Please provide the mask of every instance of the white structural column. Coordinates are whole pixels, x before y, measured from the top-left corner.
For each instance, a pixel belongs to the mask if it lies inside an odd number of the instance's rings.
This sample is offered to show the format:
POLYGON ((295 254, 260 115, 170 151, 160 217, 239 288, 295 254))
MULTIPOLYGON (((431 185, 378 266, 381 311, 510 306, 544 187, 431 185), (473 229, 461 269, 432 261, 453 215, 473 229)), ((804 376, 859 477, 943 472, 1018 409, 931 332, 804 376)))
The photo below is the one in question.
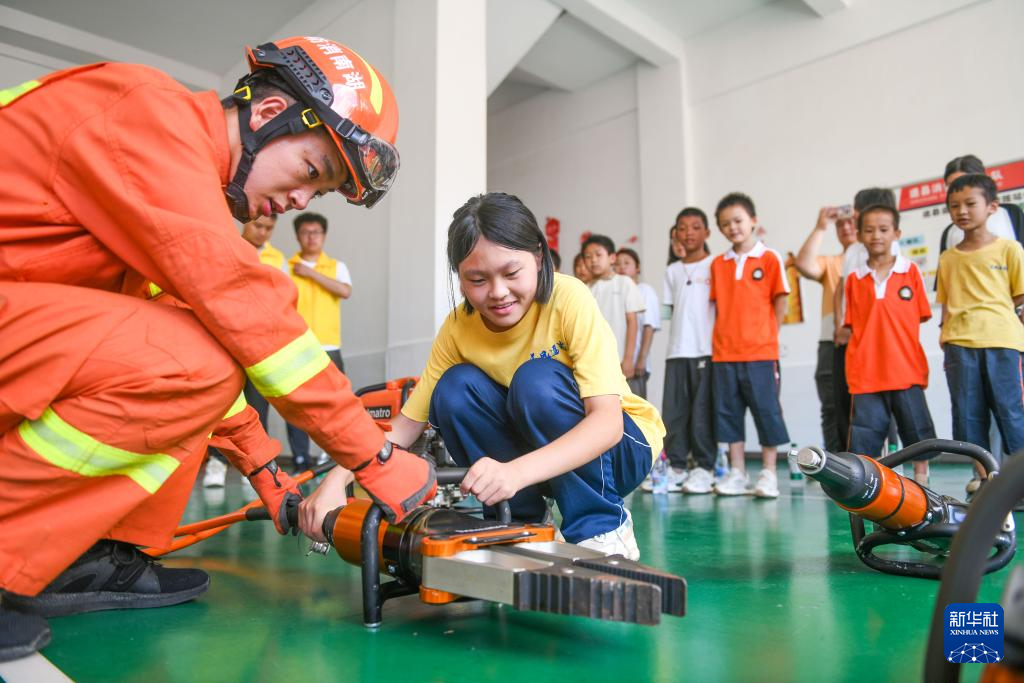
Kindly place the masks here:
MULTIPOLYGON (((692 179, 688 162, 689 149, 688 114, 684 94, 684 68, 679 58, 656 66, 641 63, 637 65, 637 113, 640 211, 641 215, 641 234, 640 253, 644 280, 653 286, 660 297, 669 241, 668 232, 678 211, 692 200, 692 179)), ((652 377, 648 383, 648 399, 660 409, 664 379, 664 363, 652 363, 652 377)), ((663 322, 663 332, 655 335, 650 358, 664 358, 667 346, 668 328, 663 322)))
POLYGON ((637 66, 637 101, 639 178, 642 231, 642 261, 657 268, 643 268, 649 278, 663 271, 667 251, 668 231, 676 214, 692 196, 692 181, 688 172, 687 125, 688 114, 684 99, 684 76, 681 62, 677 60, 660 66, 652 66, 642 63, 637 66))
POLYGON ((395 62, 392 82, 402 115, 398 143, 403 165, 390 200, 387 377, 417 375, 422 371, 436 330, 451 308, 445 251, 447 231, 453 212, 471 196, 486 189, 486 4, 477 0, 397 0, 395 15, 395 62))

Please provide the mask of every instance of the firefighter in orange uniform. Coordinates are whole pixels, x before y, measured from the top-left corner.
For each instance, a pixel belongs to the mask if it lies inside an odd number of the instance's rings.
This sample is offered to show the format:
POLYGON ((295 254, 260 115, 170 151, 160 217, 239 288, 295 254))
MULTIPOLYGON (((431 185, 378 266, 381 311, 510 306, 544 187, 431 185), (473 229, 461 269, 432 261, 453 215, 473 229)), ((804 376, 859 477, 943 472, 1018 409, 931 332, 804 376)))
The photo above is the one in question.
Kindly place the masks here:
MULTIPOLYGON (((206 590, 210 578, 201 570, 161 568, 140 554, 135 545, 166 546, 183 511, 211 433, 232 410, 246 376, 288 421, 299 426, 360 482, 392 520, 399 519, 436 489, 430 464, 387 443, 295 309, 296 292, 287 275, 262 264, 232 223, 306 207, 312 198, 337 189, 352 204, 371 207, 385 195, 397 172, 397 105, 386 81, 355 52, 330 40, 305 36, 248 49, 250 72, 223 103, 212 92, 194 94, 164 74, 148 67, 109 63, 72 68, 0 92, 0 324, 0 590, 0 661, 24 656, 44 646, 51 637, 45 617, 103 609, 160 606, 189 600, 206 590), (160 306, 123 293, 140 281, 149 281, 189 307, 160 306)), ((284 509, 299 492, 266 448, 244 470, 282 533, 289 531, 284 509)), ((236 419, 251 426, 254 416, 246 409, 236 419)))

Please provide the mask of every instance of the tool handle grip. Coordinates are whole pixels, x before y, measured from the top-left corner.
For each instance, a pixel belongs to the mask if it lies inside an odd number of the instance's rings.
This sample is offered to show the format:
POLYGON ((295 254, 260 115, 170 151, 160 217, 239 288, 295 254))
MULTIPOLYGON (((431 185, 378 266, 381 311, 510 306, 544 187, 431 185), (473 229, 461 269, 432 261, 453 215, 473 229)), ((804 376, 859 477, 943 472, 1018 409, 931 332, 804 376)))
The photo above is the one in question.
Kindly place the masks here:
MULTIPOLYGON (((438 485, 457 484, 461 482, 469 468, 441 468, 436 471, 438 485)), ((324 536, 333 543, 332 536, 335 522, 342 506, 326 514, 323 524, 324 536)), ((498 521, 502 523, 511 523, 511 510, 508 501, 501 501, 495 505, 498 521)), ((298 500, 293 501, 289 500, 286 504, 286 513, 289 524, 294 527, 298 525, 298 500)), ((250 521, 269 520, 269 515, 264 507, 246 509, 246 519, 250 521)))

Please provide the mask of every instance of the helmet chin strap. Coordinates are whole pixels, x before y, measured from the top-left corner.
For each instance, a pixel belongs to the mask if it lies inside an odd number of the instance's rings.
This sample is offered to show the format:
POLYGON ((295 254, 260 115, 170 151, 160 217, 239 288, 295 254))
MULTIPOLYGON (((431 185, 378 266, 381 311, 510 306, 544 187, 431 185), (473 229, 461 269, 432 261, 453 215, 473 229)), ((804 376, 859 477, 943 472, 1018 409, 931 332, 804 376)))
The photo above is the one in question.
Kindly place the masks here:
POLYGON ((237 168, 233 177, 224 190, 227 203, 234 218, 243 223, 249 222, 252 218, 249 207, 249 200, 245 192, 244 187, 258 152, 272 140, 278 137, 300 133, 309 129, 302 120, 302 112, 307 108, 300 102, 291 105, 253 132, 251 125, 251 101, 237 92, 224 101, 228 103, 233 102, 237 107, 239 133, 242 149, 237 168))

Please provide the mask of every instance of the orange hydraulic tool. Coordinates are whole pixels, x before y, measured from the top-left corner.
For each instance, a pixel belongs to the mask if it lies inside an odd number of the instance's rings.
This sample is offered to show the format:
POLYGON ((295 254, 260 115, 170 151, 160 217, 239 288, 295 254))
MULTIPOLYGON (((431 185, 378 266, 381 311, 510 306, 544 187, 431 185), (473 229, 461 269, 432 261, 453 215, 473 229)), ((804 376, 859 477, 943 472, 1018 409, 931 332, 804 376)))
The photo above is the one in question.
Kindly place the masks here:
MULTIPOLYGON (((424 603, 443 604, 465 597, 505 603, 519 609, 651 625, 659 623, 661 613, 681 616, 685 614, 686 581, 681 577, 669 574, 616 555, 609 555, 556 540, 553 525, 486 520, 450 509, 420 506, 397 526, 383 522, 380 509, 368 500, 357 499, 329 514, 324 522, 324 533, 343 560, 362 568, 364 624, 374 629, 380 625, 384 600, 417 592, 424 603), (394 578, 382 584, 381 573, 394 578)), ((459 482, 467 470, 455 468, 438 470, 438 484, 459 482)), ((507 504, 499 506, 499 515, 508 516, 507 504)))
POLYGON ((406 377, 364 387, 354 392, 360 399, 365 409, 373 420, 388 422, 397 416, 399 412, 418 382, 418 377, 406 377))
MULTIPOLYGON (((902 561, 880 557, 873 552, 878 546, 891 544, 908 545, 928 554, 944 557, 948 554, 951 541, 967 514, 968 504, 935 492, 896 472, 891 467, 913 459, 947 453, 966 455, 981 463, 989 477, 997 470, 996 460, 980 447, 960 442, 935 439, 919 442, 879 460, 851 453, 830 453, 816 447, 807 447, 791 454, 802 472, 820 483, 823 491, 850 514, 854 543, 858 557, 870 567, 886 573, 936 579, 941 578, 942 565, 938 563, 902 561), (880 529, 865 536, 864 520, 875 523, 880 529)), ((1012 516, 1001 534, 994 541, 996 552, 987 560, 986 573, 1001 568, 1012 559, 1016 548, 1012 516)))

